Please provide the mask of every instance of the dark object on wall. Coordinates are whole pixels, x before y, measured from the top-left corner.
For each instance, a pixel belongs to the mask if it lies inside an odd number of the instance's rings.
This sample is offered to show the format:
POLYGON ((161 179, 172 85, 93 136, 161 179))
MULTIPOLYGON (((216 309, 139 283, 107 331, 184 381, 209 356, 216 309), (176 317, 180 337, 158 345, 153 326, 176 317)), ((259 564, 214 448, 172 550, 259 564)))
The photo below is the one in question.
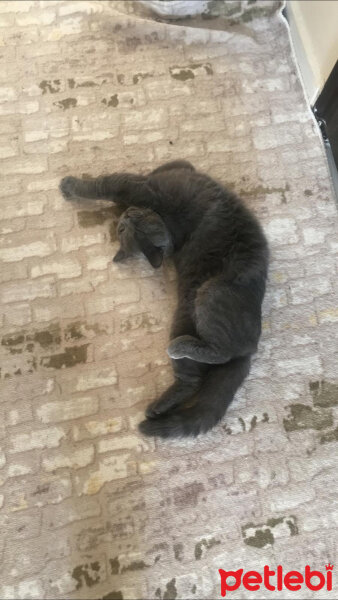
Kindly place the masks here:
POLYGON ((313 111, 321 130, 325 144, 330 146, 336 167, 338 170, 338 60, 325 84, 323 89, 313 107, 313 111))

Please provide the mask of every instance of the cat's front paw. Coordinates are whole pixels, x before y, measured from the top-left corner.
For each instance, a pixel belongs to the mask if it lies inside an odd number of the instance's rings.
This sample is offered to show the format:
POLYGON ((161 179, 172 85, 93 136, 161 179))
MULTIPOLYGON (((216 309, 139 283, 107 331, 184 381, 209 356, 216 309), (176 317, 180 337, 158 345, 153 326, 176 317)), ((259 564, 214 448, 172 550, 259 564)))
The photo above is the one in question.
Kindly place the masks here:
POLYGON ((173 359, 179 359, 189 357, 189 350, 191 347, 191 342, 194 338, 188 335, 183 335, 174 339, 169 345, 167 349, 168 356, 173 359))
POLYGON ((60 183, 59 188, 64 198, 67 200, 71 199, 75 194, 75 190, 76 178, 71 176, 67 176, 62 179, 60 183))

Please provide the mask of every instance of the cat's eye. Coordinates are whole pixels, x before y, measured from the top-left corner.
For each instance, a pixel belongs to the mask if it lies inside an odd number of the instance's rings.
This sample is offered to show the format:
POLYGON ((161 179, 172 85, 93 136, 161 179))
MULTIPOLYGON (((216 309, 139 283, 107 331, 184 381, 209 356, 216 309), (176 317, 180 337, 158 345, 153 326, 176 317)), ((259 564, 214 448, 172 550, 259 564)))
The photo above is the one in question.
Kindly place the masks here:
POLYGON ((123 233, 125 230, 125 225, 121 225, 123 224, 119 225, 118 229, 118 233, 123 233))

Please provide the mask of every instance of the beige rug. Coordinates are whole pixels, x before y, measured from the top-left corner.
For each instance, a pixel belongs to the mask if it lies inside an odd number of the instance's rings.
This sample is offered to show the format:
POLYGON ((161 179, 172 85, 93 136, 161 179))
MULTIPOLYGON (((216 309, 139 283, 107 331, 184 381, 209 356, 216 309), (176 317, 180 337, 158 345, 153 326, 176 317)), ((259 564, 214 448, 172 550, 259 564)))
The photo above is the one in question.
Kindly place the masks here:
MULTIPOLYGON (((1 340, 0 565, 0 598, 210 599, 220 597, 219 568, 263 571, 264 565, 303 572, 306 564, 325 572, 325 563, 337 564, 338 481, 337 477, 338 401, 337 352, 337 215, 321 140, 306 104, 291 53, 287 29, 274 2, 228 2, 217 24, 201 27, 155 21, 130 2, 67 1, 0 3, 1 267, 1 340), (155 273, 141 260, 119 266, 110 262, 116 248, 114 208, 106 204, 66 205, 57 189, 62 175, 102 174, 116 170, 145 171, 178 156, 234 187, 261 219, 270 241, 272 257, 269 284, 264 309, 264 331, 251 373, 224 420, 214 431, 193 441, 158 442, 141 438, 136 428, 146 405, 170 383, 173 374, 165 351, 175 299, 175 276, 170 263, 155 273)), ((249 592, 242 587, 226 596, 234 598, 328 598, 327 591, 249 592)))

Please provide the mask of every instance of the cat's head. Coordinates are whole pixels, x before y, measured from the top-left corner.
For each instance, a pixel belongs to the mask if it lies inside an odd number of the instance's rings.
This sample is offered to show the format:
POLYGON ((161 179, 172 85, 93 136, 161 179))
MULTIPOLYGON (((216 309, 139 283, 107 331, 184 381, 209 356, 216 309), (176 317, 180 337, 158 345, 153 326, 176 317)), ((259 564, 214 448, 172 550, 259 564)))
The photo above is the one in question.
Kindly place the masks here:
POLYGON ((172 251, 172 243, 170 234, 161 217, 155 212, 147 208, 129 207, 120 217, 117 227, 117 232, 120 243, 120 248, 114 258, 114 262, 119 262, 131 256, 139 253, 143 253, 153 267, 157 268, 161 266, 164 256, 168 256, 172 251))

